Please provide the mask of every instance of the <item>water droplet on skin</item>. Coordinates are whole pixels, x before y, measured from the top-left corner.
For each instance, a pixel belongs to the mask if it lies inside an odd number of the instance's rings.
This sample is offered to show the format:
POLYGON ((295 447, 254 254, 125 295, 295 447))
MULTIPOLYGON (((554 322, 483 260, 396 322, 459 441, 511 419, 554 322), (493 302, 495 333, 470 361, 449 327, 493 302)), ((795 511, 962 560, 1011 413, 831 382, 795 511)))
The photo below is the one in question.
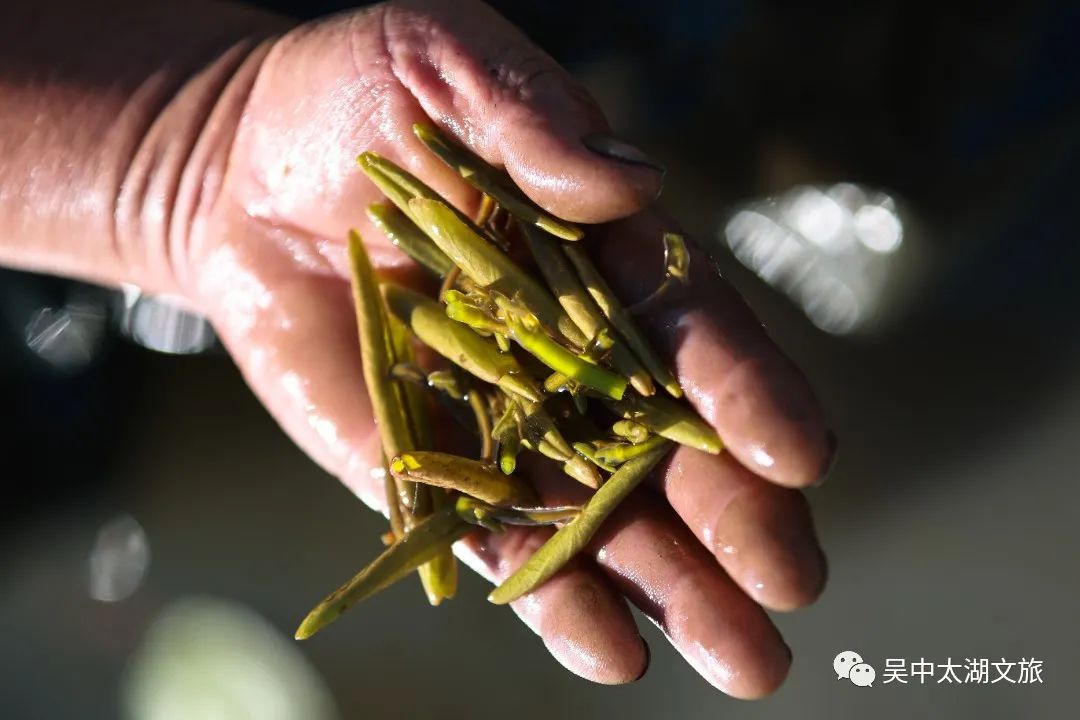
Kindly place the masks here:
POLYGON ((769 468, 775 464, 775 460, 764 448, 757 446, 751 450, 751 457, 755 463, 762 467, 769 468))
POLYGON ((288 395, 295 401, 306 409, 311 409, 310 403, 307 397, 305 382, 297 373, 290 371, 286 371, 281 377, 280 383, 288 395))
POLYGON ((260 312, 269 307, 272 301, 272 293, 246 265, 235 249, 224 244, 213 251, 204 263, 199 279, 199 293, 205 297, 216 297, 223 316, 223 325, 236 334, 246 334, 254 328, 260 312))
POLYGON ((717 651, 699 642, 694 642, 689 644, 690 653, 688 658, 693 666, 701 672, 711 684, 721 689, 728 686, 738 674, 729 661, 723 659, 717 651))
POLYGON ((578 638, 568 634, 564 634, 554 639, 553 643, 549 646, 561 663, 573 669, 575 673, 587 676, 594 676, 605 667, 605 658, 597 654, 593 643, 585 642, 578 638))
POLYGON ((336 449, 339 441, 339 435, 336 424, 328 419, 312 413, 308 419, 311 426, 323 441, 332 449, 336 449))
POLYGON ((382 481, 385 476, 385 470, 380 467, 372 467, 363 452, 352 452, 344 465, 345 469, 342 475, 342 481, 364 504, 388 517, 384 488, 382 481))

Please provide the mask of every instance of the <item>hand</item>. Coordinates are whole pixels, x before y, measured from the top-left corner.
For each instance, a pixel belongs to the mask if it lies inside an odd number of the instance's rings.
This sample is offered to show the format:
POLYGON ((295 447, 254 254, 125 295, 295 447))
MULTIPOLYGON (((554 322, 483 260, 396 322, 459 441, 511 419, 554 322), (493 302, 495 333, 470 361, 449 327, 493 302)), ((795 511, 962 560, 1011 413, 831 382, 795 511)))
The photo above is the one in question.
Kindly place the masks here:
MULTIPOLYGON (((654 288, 662 271, 660 236, 674 224, 649 205, 659 192, 662 175, 631 147, 600 139, 610 132, 600 110, 566 72, 493 11, 479 3, 431 0, 378 6, 299 27, 273 43, 245 97, 223 174, 204 181, 186 242, 172 248, 170 281, 211 319, 254 391, 301 447, 375 508, 384 500, 369 471, 378 461, 378 440, 363 387, 343 243, 350 226, 360 229, 379 272, 415 284, 414 268, 367 223, 363 208, 380 197, 353 160, 362 150, 375 150, 411 170, 467 212, 475 208, 476 196, 464 182, 425 151, 410 131, 414 121, 432 121, 494 165, 503 166, 533 200, 563 219, 604 225, 590 229, 585 242, 624 299, 632 302, 654 288)), ((674 364, 690 401, 727 442, 728 451, 713 457, 680 446, 649 488, 638 493, 609 520, 589 553, 513 607, 563 665, 583 677, 606 684, 632 681, 645 672, 649 656, 623 598, 650 616, 693 667, 712 684, 731 695, 750 699, 774 691, 787 673, 791 654, 762 608, 789 610, 810 603, 822 589, 826 567, 800 488, 820 479, 833 452, 820 410, 802 377, 770 342, 742 302, 700 255, 694 258, 691 290, 642 320, 647 330, 674 364)), ((518 529, 501 536, 472 537, 460 548, 470 565, 493 581, 506 577, 551 531, 518 529)))

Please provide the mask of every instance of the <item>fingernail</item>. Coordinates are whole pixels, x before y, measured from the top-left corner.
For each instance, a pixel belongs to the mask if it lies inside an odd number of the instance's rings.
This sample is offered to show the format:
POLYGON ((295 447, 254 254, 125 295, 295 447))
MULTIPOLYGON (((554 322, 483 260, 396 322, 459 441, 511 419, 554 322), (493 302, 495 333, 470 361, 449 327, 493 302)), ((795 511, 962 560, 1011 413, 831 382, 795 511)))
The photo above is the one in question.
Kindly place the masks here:
POLYGON ((822 468, 817 480, 812 485, 812 487, 819 487, 825 483, 835 466, 838 442, 835 434, 830 430, 827 435, 826 446, 826 453, 822 468))
POLYGON ((662 166, 654 161, 640 149, 610 135, 598 133, 586 136, 583 140, 584 145, 590 150, 606 158, 633 165, 648 167, 663 174, 667 170, 662 166))
POLYGON ((634 681, 640 680, 647 672, 651 663, 651 649, 647 641, 643 638, 641 638, 645 653, 645 660, 641 674, 634 681))

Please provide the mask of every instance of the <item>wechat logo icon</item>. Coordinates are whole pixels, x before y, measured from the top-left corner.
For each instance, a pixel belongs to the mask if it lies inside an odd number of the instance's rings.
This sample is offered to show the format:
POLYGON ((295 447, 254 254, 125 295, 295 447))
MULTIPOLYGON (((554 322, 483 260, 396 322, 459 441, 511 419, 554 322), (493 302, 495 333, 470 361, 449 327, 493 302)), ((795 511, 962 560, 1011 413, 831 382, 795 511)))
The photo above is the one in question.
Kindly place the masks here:
POLYGON ((865 662, 860 654, 850 650, 838 653, 834 659, 833 667, 838 680, 847 679, 857 686, 864 687, 871 687, 876 677, 876 671, 872 666, 865 662))

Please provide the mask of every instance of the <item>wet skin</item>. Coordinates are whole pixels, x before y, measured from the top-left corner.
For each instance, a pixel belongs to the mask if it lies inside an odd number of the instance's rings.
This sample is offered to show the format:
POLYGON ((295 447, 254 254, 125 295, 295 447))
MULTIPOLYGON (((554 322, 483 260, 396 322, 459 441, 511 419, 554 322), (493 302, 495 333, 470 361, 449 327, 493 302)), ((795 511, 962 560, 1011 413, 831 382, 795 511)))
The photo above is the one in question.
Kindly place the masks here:
MULTIPOLYGON (((91 207, 88 222, 100 222, 110 251, 65 246, 63 224, 20 235, 31 240, 0 247, 0 260, 17 265, 172 292, 209 316, 251 386, 285 430, 308 454, 376 509, 382 502, 381 482, 370 472, 378 459, 378 440, 364 393, 347 278, 344 240, 350 227, 359 229, 380 272, 407 284, 422 283, 420 273, 369 224, 363 209, 380 196, 354 164, 360 150, 373 150, 404 166, 468 212, 477 204, 473 190, 425 150, 410 130, 415 121, 433 122, 495 166, 503 167, 532 199, 556 216, 591 224, 584 243, 617 292, 629 303, 650 293, 663 273, 661 233, 676 225, 653 206, 663 175, 647 165, 608 158, 586 148, 583 137, 610 132, 602 114, 580 86, 514 28, 481 3, 431 1, 378 6, 290 29, 278 20, 243 10, 229 16, 234 26, 255 28, 212 57, 157 114, 140 141, 121 154, 108 221, 91 207)), ((649 656, 625 602, 641 607, 703 678, 733 696, 753 699, 773 691, 787 674, 791 654, 763 609, 792 610, 815 600, 825 581, 825 563, 801 489, 821 479, 834 451, 823 415, 803 377, 768 339, 754 317, 699 252, 691 260, 692 283, 642 319, 648 333, 674 365, 689 400, 728 444, 719 457, 680 447, 654 474, 654 480, 618 509, 583 556, 513 608, 563 665, 583 677, 603 683, 630 682, 645 673, 649 656)), ((509 575, 551 531, 516 528, 501 536, 472 535, 457 548, 469 565, 494 582, 509 575)), ((551 500, 579 492, 536 463, 522 462, 551 500)), ((0 203, 0 231, 33 226, 27 212, 0 203)))

